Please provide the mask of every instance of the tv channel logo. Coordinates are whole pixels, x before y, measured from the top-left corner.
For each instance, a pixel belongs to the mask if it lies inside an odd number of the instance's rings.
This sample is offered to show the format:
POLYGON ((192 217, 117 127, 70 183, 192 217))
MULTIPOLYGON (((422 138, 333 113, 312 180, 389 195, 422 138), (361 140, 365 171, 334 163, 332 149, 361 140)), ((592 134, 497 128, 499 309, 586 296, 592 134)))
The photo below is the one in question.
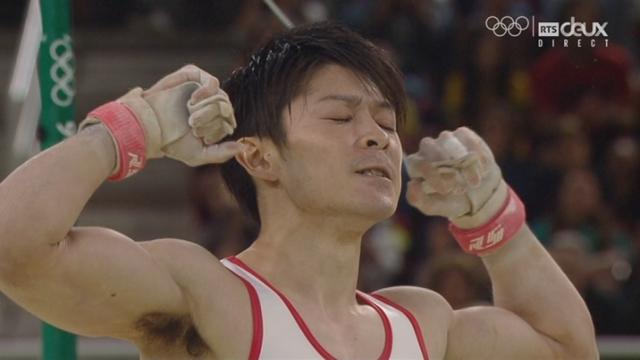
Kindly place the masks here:
POLYGON ((537 23, 538 27, 538 36, 541 37, 558 37, 560 34, 560 24, 557 22, 539 22, 537 23))

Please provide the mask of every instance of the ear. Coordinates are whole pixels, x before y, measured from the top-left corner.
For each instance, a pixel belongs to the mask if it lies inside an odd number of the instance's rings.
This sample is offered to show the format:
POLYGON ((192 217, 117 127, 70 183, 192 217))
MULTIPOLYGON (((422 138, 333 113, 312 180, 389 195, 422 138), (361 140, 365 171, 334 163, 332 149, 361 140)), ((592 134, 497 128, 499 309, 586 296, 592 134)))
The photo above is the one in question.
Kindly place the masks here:
POLYGON ((273 182, 278 181, 278 162, 279 158, 277 148, 270 140, 262 139, 255 137, 243 137, 237 141, 244 145, 244 150, 236 155, 236 161, 253 177, 263 180, 273 182))

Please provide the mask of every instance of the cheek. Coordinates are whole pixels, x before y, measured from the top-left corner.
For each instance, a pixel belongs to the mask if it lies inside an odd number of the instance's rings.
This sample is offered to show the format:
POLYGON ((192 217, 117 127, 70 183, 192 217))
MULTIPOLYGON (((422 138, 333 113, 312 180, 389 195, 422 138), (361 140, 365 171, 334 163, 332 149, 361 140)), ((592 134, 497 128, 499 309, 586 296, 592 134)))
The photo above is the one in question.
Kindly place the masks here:
POLYGON ((310 196, 319 191, 323 191, 323 188, 330 185, 331 179, 331 174, 336 172, 332 169, 333 163, 328 160, 332 157, 325 152, 316 150, 311 146, 297 146, 294 151, 291 151, 286 161, 283 162, 283 168, 282 181, 285 188, 292 196, 294 192, 299 197, 303 191, 310 196))
POLYGON ((301 187, 308 183, 312 180, 314 176, 312 172, 313 168, 309 166, 309 163, 300 159, 292 157, 287 160, 284 164, 282 177, 282 181, 286 188, 296 189, 301 187))

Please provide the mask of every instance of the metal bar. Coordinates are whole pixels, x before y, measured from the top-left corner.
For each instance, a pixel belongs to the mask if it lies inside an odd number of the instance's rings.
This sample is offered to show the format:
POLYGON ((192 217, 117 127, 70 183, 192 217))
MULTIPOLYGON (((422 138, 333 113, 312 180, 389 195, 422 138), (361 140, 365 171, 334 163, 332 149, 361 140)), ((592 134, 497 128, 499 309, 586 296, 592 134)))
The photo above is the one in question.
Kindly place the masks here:
POLYGON ((286 15, 273 0, 263 0, 263 1, 270 9, 274 14, 287 29, 290 29, 294 27, 294 25, 291 21, 286 15))

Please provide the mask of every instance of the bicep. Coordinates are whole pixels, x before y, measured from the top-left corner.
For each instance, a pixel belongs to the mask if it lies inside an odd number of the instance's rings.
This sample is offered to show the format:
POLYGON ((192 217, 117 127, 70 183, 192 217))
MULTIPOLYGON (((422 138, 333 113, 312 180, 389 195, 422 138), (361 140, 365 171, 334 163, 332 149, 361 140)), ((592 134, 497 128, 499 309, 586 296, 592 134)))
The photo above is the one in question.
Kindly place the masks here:
POLYGON ((454 311, 453 320, 449 329, 446 356, 446 360, 463 359, 556 359, 560 358, 560 347, 558 343, 549 337, 538 332, 522 319, 509 311, 498 307, 485 306, 487 307, 472 307, 454 311))
POLYGON ((26 309, 47 322, 69 331, 88 336, 107 336, 130 338, 135 335, 135 321, 146 313, 186 313, 186 305, 181 291, 169 272, 144 246, 113 230, 94 227, 72 229, 64 240, 55 246, 41 264, 25 269, 25 276, 13 284, 9 283, 3 291, 26 309))

